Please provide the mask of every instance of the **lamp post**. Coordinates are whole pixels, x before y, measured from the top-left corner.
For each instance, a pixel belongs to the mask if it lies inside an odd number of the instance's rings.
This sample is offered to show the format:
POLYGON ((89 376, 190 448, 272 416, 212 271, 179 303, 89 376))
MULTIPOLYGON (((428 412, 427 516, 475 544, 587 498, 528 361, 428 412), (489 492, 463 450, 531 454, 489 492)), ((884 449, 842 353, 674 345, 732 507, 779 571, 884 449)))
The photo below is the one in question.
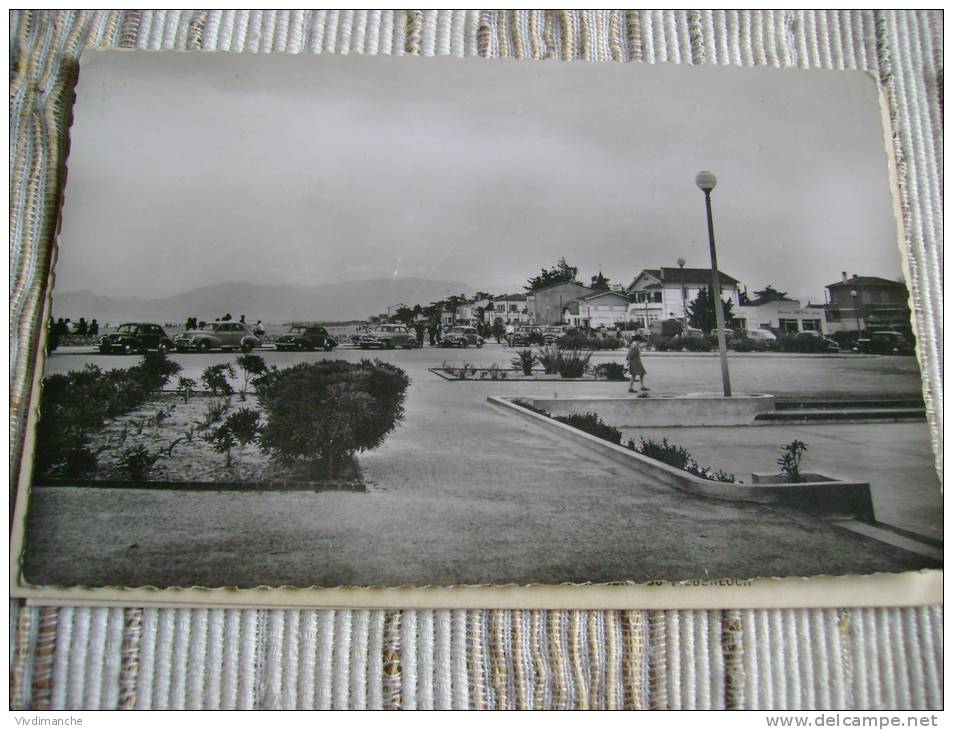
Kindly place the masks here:
POLYGON ((687 326, 686 296, 684 278, 684 266, 686 262, 685 258, 680 257, 676 260, 680 270, 680 294, 682 314, 682 320, 683 328, 687 326))
POLYGON ((861 330, 860 319, 860 315, 858 306, 857 302, 858 292, 855 290, 851 290, 850 293, 853 303, 855 315, 856 326, 859 337, 861 330))
POLYGON ((732 394, 727 359, 727 348, 724 327, 724 317, 714 235, 711 205, 711 193, 718 181, 713 173, 704 171, 698 173, 695 180, 697 186, 703 191, 705 198, 712 273, 712 293, 714 304, 718 337, 724 396, 730 398, 732 394))

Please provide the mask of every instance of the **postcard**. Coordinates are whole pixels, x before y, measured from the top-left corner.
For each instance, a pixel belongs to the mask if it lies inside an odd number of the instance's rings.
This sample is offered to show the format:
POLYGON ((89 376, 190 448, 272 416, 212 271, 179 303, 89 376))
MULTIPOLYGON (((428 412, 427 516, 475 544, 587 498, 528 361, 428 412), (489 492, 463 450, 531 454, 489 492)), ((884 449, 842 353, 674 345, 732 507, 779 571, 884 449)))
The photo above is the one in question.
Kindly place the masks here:
POLYGON ((886 605, 937 601, 942 570, 942 499, 925 411, 879 89, 871 76, 853 72, 395 57, 346 57, 89 51, 82 58, 74 110, 62 220, 14 522, 12 592, 36 601, 219 605, 616 607, 886 605))

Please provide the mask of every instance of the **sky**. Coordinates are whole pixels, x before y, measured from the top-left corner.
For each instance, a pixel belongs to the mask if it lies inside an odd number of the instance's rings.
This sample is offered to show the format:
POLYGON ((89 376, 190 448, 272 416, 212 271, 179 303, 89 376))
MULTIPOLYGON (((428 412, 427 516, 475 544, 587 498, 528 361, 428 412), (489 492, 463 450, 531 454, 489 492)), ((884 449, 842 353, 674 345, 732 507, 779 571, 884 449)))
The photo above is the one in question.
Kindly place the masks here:
POLYGON ((770 284, 798 298, 822 301, 824 289, 844 272, 898 279, 901 267, 876 83, 871 76, 850 72, 442 58, 117 52, 86 52, 81 61, 56 275, 58 292, 89 290, 99 295, 161 297, 224 281, 312 284, 407 276, 458 282, 493 293, 521 291, 526 279, 565 256, 585 281, 601 270, 614 282, 629 283, 643 267, 710 266, 703 194, 693 184, 697 171, 712 170, 719 179, 712 196, 719 267, 754 291, 770 284))

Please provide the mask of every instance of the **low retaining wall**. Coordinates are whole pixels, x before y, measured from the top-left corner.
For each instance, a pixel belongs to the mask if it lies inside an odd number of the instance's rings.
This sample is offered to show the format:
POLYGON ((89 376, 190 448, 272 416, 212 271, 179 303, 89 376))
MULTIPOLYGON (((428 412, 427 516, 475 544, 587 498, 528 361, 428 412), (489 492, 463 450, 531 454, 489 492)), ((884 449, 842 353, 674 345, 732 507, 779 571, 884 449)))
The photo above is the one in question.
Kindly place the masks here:
POLYGON ((634 394, 627 397, 612 396, 577 398, 530 398, 534 406, 557 416, 595 412, 606 422, 618 428, 685 426, 733 426, 753 424, 758 413, 774 412, 774 396, 763 394, 739 394, 729 398, 714 394, 698 394, 639 398, 634 394))
POLYGON ((868 484, 861 482, 847 482, 835 481, 794 484, 745 484, 718 482, 701 478, 643 455, 620 445, 616 445, 545 416, 532 412, 514 403, 511 399, 491 396, 487 400, 494 405, 587 447, 609 459, 663 484, 690 494, 728 501, 754 502, 774 506, 793 508, 828 519, 851 518, 866 521, 874 521, 874 513, 868 484))

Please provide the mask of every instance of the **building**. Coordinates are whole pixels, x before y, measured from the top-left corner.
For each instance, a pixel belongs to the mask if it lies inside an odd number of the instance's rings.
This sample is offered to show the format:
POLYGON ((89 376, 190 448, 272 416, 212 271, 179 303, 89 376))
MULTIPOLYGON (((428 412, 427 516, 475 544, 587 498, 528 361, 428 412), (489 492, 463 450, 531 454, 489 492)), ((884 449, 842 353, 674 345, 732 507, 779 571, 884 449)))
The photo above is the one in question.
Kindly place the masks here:
POLYGON ((904 283, 878 277, 854 275, 848 279, 846 272, 842 272, 842 281, 827 285, 828 296, 826 326, 829 331, 898 330, 910 332, 911 326, 908 288, 904 283))
MULTIPOLYGON (((688 305, 697 297, 700 290, 712 286, 712 271, 708 268, 661 267, 656 269, 643 269, 635 278, 626 291, 631 300, 627 313, 627 319, 647 328, 653 322, 669 319, 688 320, 688 305)), ((735 309, 739 304, 739 281, 723 272, 718 272, 723 299, 730 299, 735 309)))
POLYGON ((486 298, 463 301, 458 305, 455 312, 445 308, 441 314, 441 323, 443 327, 458 325, 475 326, 482 321, 493 321, 488 318, 488 307, 492 307, 492 301, 486 298))
POLYGON ((614 329, 620 324, 625 322, 631 300, 629 296, 621 292, 608 290, 595 292, 578 300, 569 303, 563 313, 563 321, 574 326, 595 329, 602 327, 614 329))
POLYGON ((593 289, 574 282, 560 282, 529 292, 526 296, 526 306, 532 323, 538 325, 552 325, 561 323, 564 311, 569 302, 581 299, 593 293, 593 289))
POLYGON ((803 306, 796 300, 785 298, 781 299, 755 300, 736 306, 733 311, 731 326, 745 330, 766 329, 778 330, 784 333, 795 333, 805 331, 814 331, 825 333, 823 311, 814 306, 803 306))
POLYGON ((524 324, 530 322, 530 314, 527 307, 527 294, 504 294, 493 298, 487 304, 485 311, 485 321, 492 324, 498 320, 503 324, 524 324))

